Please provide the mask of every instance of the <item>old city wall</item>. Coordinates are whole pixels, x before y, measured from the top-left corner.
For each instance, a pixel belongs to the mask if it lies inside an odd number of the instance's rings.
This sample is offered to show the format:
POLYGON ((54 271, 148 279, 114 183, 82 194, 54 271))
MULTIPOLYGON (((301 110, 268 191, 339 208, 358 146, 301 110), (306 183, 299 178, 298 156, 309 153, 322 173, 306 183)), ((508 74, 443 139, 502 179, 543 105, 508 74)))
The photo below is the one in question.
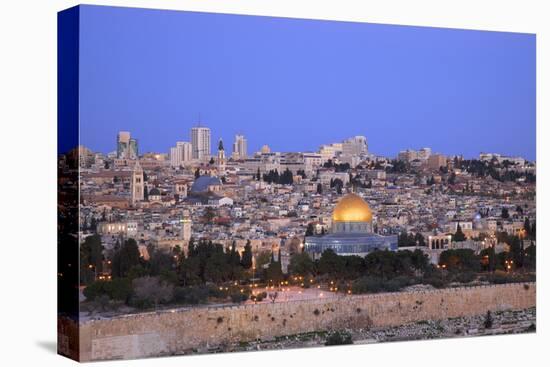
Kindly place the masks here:
POLYGON ((534 307, 536 303, 536 283, 525 283, 412 292, 349 296, 282 303, 217 307, 202 307, 122 316, 109 319, 88 321, 81 325, 80 336, 80 361, 120 358, 136 358, 181 353, 194 348, 202 348, 257 339, 270 339, 274 337, 314 331, 398 325, 423 320, 433 320, 483 314, 489 310, 494 311, 534 307))

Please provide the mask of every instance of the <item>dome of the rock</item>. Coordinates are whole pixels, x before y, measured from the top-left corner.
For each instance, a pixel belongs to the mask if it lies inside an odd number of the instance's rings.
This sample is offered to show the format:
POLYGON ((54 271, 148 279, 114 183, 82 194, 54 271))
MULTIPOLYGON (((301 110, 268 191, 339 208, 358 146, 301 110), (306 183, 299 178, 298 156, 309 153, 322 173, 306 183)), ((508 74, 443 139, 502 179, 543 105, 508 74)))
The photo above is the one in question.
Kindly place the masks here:
POLYGON ((347 195, 339 201, 334 210, 332 216, 333 222, 372 222, 372 212, 369 206, 361 197, 356 194, 351 193, 347 195))

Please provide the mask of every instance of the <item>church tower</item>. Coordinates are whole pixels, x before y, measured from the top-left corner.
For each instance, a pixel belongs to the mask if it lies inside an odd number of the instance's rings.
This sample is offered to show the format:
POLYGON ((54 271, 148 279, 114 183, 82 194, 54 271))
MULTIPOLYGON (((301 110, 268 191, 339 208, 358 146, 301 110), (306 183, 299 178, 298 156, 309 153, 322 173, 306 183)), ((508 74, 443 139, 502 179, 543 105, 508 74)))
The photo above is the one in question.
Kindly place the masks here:
POLYGON ((218 146, 218 158, 217 162, 218 166, 218 175, 221 176, 225 175, 225 167, 226 161, 222 138, 220 138, 218 146))
POLYGON ((139 160, 136 160, 136 163, 134 167, 132 172, 131 187, 131 203, 134 207, 136 203, 144 200, 144 178, 143 171, 139 163, 139 160))
POLYGON ((181 235, 181 239, 185 241, 189 241, 191 238, 191 230, 192 222, 190 216, 190 214, 188 210, 184 210, 183 213, 181 222, 182 224, 181 235))

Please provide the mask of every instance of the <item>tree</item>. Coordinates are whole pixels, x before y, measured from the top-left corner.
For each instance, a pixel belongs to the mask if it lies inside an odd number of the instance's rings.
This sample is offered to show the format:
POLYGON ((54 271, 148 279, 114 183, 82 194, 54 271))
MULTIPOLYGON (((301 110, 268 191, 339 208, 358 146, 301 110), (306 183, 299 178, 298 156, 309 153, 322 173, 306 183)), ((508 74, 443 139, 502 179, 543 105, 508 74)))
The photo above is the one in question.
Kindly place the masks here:
POLYGON ((240 266, 240 255, 236 249, 236 241, 233 241, 230 249, 228 263, 232 266, 240 266))
POLYGON ((260 181, 261 179, 260 169, 258 166, 256 177, 255 177, 257 181, 260 181))
MULTIPOLYGON (((524 223, 523 230, 525 231, 525 235, 527 238, 531 238, 531 226, 530 221, 528 217, 526 217, 524 223)), ((520 206, 517 207, 521 208, 520 206)))
POLYGON ((265 276, 266 280, 271 281, 269 282, 277 283, 283 280, 284 277, 282 271, 280 262, 274 261, 269 264, 269 265, 265 272, 265 276))
POLYGON ((313 236, 314 234, 314 228, 313 223, 309 223, 306 229, 305 235, 308 236, 313 236))
POLYGON ((195 179, 198 179, 200 176, 200 169, 198 168, 196 168, 194 175, 195 179))
POLYGON ((336 254, 332 249, 325 249, 322 253, 318 263, 318 272, 321 274, 326 274, 332 276, 337 276, 340 274, 344 273, 345 269, 345 260, 341 257, 336 254))
MULTIPOLYGON (((384 279, 390 279, 402 275, 410 275, 414 274, 411 257, 413 253, 407 250, 395 252, 386 250, 382 251, 378 250, 370 253, 365 257, 365 268, 367 274, 384 279)), ((417 259, 416 260, 419 266, 421 266, 421 260, 417 259)))
POLYGON ((139 278, 133 280, 132 284, 135 296, 138 300, 146 302, 152 302, 156 309, 159 303, 166 303, 172 300, 173 296, 174 287, 170 284, 160 281, 160 277, 153 277, 148 276, 139 278))
POLYGON ((491 246, 480 251, 481 262, 484 269, 490 272, 492 272, 496 270, 497 259, 494 247, 491 246))
POLYGON ((418 231, 415 235, 414 240, 416 245, 421 246, 426 246, 425 240, 423 235, 419 232, 418 231))
POLYGON ((317 185, 317 190, 316 190, 319 195, 323 193, 322 185, 323 184, 319 183, 317 185))
POLYGON ((456 175, 454 171, 452 171, 448 179, 448 184, 453 185, 456 183, 456 175))
POLYGON ((271 252, 266 250, 264 250, 257 254, 255 259, 256 267, 259 268, 263 268, 265 264, 266 265, 269 264, 271 260, 271 252))
POLYGON ((341 332, 338 331, 331 333, 326 340, 325 343, 326 346, 341 345, 346 345, 353 344, 352 338, 350 333, 345 332, 341 332))
POLYGON ((487 330, 488 329, 492 328, 493 324, 493 318, 491 313, 488 309, 484 322, 484 326, 487 330))
POLYGON ((517 236, 512 236, 510 241, 509 244, 510 248, 509 253, 509 258, 513 261, 515 266, 518 267, 522 267, 523 265, 524 251, 523 244, 523 240, 522 240, 517 236))
POLYGON ((191 237, 188 243, 188 247, 187 256, 190 257, 196 255, 196 252, 195 241, 193 237, 191 237))
POLYGON ((415 269, 420 271, 424 271, 428 268, 429 264, 429 260, 428 255, 423 252, 423 251, 419 249, 416 249, 412 252, 411 257, 411 264, 415 269))
POLYGON ((178 277, 180 281, 183 286, 187 286, 200 283, 202 280, 200 276, 200 261, 198 257, 189 257, 187 258, 182 258, 182 259, 178 268, 178 277))
POLYGON ((252 247, 250 241, 251 240, 247 240, 242 254, 241 263, 244 269, 250 269, 252 266, 253 259, 252 251, 252 247))
POLYGON ((272 303, 276 303, 275 302, 278 296, 278 292, 271 292, 273 293, 269 293, 269 297, 272 302, 272 303))
POLYGON ((91 236, 86 237, 80 248, 80 261, 81 283, 88 284, 95 280, 95 275, 102 271, 103 255, 103 246, 101 242, 101 236, 96 234, 91 236))
POLYGON ((231 274, 226 259, 222 249, 222 251, 217 251, 210 255, 206 260, 204 264, 203 279, 208 282, 218 283, 224 281, 229 280, 231 274))
POLYGON ((449 249, 451 250, 446 250, 441 253, 439 261, 440 265, 444 265, 449 270, 460 270, 479 271, 481 265, 479 256, 477 256, 473 250, 469 249, 449 249))
POLYGON ((452 237, 452 241, 457 242, 462 242, 466 240, 466 237, 462 231, 461 227, 459 223, 457 223, 457 229, 455 233, 452 237))
POLYGON ((307 253, 304 252, 300 253, 296 253, 291 256, 289 264, 288 269, 291 274, 305 276, 313 275, 315 272, 315 265, 313 261, 307 253))
POLYGON ((140 264, 140 255, 138 247, 136 241, 131 238, 125 241, 120 250, 115 253, 112 262, 112 273, 113 277, 125 277, 133 266, 140 264))
POLYGON ((160 275, 163 271, 168 270, 172 270, 174 267, 174 260, 173 256, 165 252, 158 250, 154 250, 150 252, 150 258, 148 262, 149 269, 150 275, 155 276, 160 275))
POLYGON ((404 247, 409 246, 409 237, 407 231, 403 230, 398 236, 398 246, 400 247, 404 247))
POLYGON ((509 212, 507 208, 502 208, 501 214, 501 218, 506 219, 508 219, 510 217, 509 212))
POLYGON ((216 216, 216 210, 212 207, 208 206, 205 210, 203 216, 205 222, 211 224, 213 220, 216 216))
POLYGON ((526 248, 524 252, 525 254, 523 266, 528 269, 531 270, 535 270, 536 268, 536 246, 534 245, 530 245, 530 246, 526 248))

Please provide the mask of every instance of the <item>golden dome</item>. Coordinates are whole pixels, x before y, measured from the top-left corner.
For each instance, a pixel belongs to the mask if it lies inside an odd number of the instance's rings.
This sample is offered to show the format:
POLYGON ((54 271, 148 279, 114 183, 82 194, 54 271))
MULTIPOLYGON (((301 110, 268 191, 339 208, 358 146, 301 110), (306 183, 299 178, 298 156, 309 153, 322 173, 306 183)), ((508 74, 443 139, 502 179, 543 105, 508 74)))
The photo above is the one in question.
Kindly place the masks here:
POLYGON ((372 222, 372 213, 368 204, 359 196, 352 193, 347 195, 339 201, 334 210, 332 216, 333 222, 372 222))

